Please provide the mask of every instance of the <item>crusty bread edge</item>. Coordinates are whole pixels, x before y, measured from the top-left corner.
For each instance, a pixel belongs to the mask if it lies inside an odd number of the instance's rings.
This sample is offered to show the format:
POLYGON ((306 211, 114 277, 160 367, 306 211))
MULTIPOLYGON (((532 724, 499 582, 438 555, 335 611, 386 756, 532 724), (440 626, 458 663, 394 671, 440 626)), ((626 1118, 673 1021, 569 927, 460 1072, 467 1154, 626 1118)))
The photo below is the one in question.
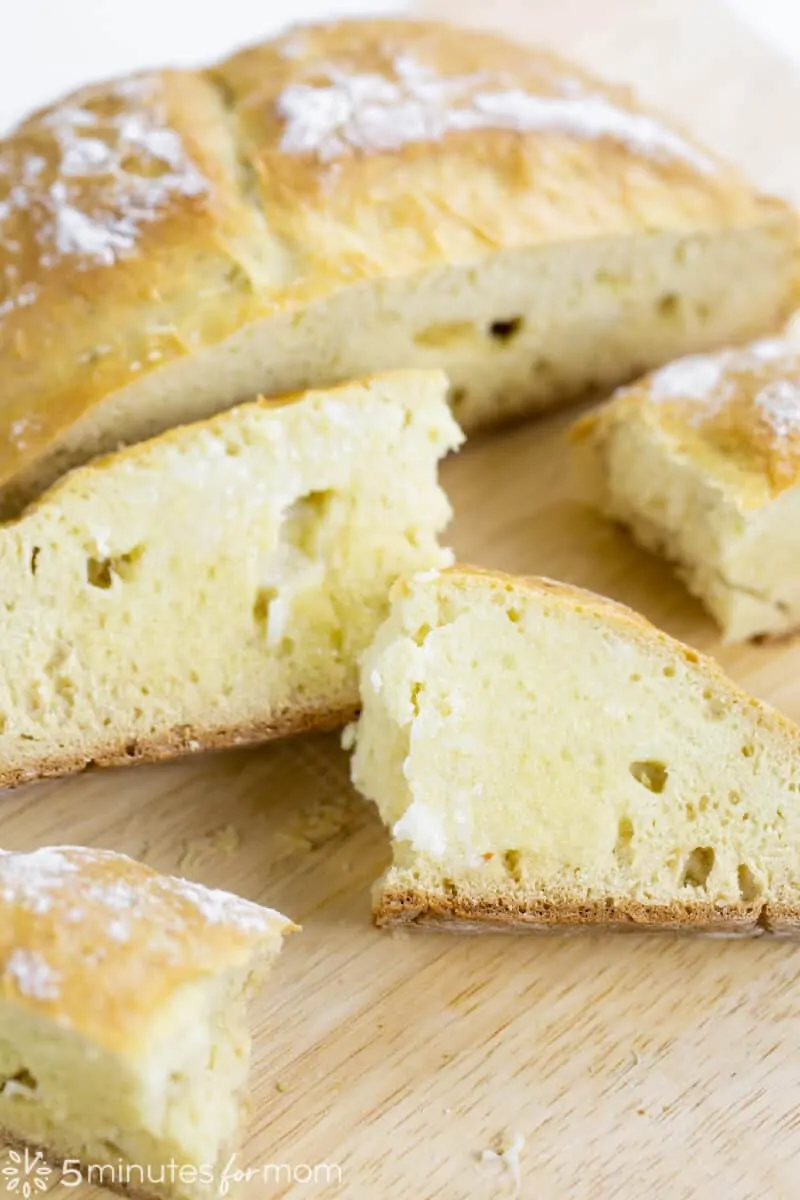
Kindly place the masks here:
POLYGON ((624 932, 662 932, 748 936, 766 935, 800 937, 800 909, 784 905, 735 903, 719 905, 703 900, 652 905, 628 899, 610 897, 605 900, 590 900, 580 897, 559 896, 550 900, 540 895, 527 901, 510 895, 497 897, 452 896, 440 891, 394 887, 389 883, 384 887, 379 884, 374 896, 373 917, 378 928, 423 928, 462 932, 551 933, 560 934, 601 930, 624 932))
POLYGON ((253 720, 237 725, 205 728, 189 725, 174 726, 155 736, 125 740, 116 739, 97 743, 83 754, 66 753, 44 757, 33 767, 17 767, 0 764, 0 788, 9 789, 39 780, 79 773, 90 769, 152 763, 203 752, 256 744, 308 732, 327 732, 343 726, 354 719, 358 712, 358 702, 354 699, 326 705, 287 707, 258 720, 253 720))

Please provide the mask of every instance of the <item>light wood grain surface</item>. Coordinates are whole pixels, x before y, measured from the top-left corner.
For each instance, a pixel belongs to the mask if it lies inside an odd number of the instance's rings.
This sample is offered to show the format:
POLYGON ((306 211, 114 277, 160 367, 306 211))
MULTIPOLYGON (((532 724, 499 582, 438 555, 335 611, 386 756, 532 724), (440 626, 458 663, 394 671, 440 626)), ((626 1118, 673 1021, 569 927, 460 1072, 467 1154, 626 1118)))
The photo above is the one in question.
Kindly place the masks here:
MULTIPOLYGON (((513 1174, 497 1161, 480 1162, 482 1150, 522 1134, 520 1195, 527 1200, 750 1200, 792 1200, 800 1194, 800 946, 765 939, 743 942, 612 936, 455 938, 440 934, 380 934, 369 926, 369 888, 387 861, 387 840, 374 813, 353 794, 336 737, 308 739, 153 768, 97 774, 8 794, 2 801, 2 844, 14 849, 65 841, 115 847, 162 868, 264 900, 303 922, 304 932, 290 942, 255 1014, 254 1120, 239 1167, 283 1164, 298 1183, 272 1183, 259 1175, 245 1192, 247 1196, 365 1200, 493 1200, 515 1195, 513 1174), (341 1184, 303 1183, 316 1164, 338 1165, 341 1184)), ((738 681, 800 720, 800 644, 722 649, 711 624, 664 567, 574 500, 566 473, 562 417, 473 444, 445 467, 444 478, 457 512, 451 538, 461 558, 511 570, 544 573, 596 588, 637 607, 668 631, 718 656, 738 681)), ((584 60, 595 43, 602 68, 631 50, 614 21, 631 2, 541 2, 516 8, 556 25, 569 12, 584 60)), ((798 108, 775 145, 756 147, 776 178, 790 181, 800 159, 794 127, 798 108)), ((731 59, 701 65, 678 58, 676 70, 705 78, 709 95, 737 75, 731 59)), ((655 0, 649 10, 684 14, 689 5, 655 0)), ((94 1188, 67 1191, 56 1185, 53 1196, 98 1197, 94 1188)), ((656 73, 660 55, 651 46, 648 61, 656 73)))

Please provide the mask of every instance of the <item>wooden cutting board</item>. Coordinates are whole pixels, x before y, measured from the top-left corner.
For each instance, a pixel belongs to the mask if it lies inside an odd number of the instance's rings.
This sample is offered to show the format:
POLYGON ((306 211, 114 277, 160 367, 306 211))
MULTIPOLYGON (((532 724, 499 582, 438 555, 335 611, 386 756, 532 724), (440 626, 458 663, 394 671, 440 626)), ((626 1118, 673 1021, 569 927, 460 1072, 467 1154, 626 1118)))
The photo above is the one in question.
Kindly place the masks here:
MULTIPOLYGON (((246 1196, 366 1200, 489 1200, 515 1195, 513 1172, 500 1160, 481 1161, 483 1151, 521 1134, 519 1195, 527 1200, 695 1200, 790 1200, 800 1194, 800 944, 603 936, 458 938, 440 934, 380 934, 369 925, 369 889, 387 861, 387 839, 373 811, 349 789, 347 760, 333 737, 305 739, 162 766, 96 774, 7 794, 3 801, 2 845, 16 850, 59 841, 123 849, 157 867, 269 902, 305 925, 289 944, 256 1011, 255 1114, 239 1167, 256 1171, 246 1196), (342 1183, 326 1183, 325 1165, 341 1173, 342 1183)), ((710 623, 665 567, 575 501, 568 488, 563 416, 471 445, 443 471, 457 515, 451 538, 461 558, 509 570, 542 573, 606 592, 641 610, 668 631, 717 656, 741 684, 800 720, 800 644, 722 649, 710 623)), ((721 80, 764 73, 765 51, 743 61, 749 39, 700 2, 621 0, 511 5, 515 29, 533 15, 586 60, 595 41, 601 70, 638 63, 630 38, 643 37, 648 90, 665 106, 664 62, 710 100, 696 113, 702 125, 719 121, 721 80), (741 62, 716 54, 697 62, 689 55, 695 39, 706 52, 736 43, 741 62), (696 14, 699 31, 687 40, 688 8, 696 14), (657 46, 641 31, 661 19, 657 46)), ((777 146, 743 129, 740 134, 774 184, 789 188, 800 157, 795 108, 777 146)), ((769 104, 777 105, 781 82, 800 95, 792 72, 774 59, 769 104)), ((97 1189, 55 1186, 53 1196, 96 1197, 97 1189)), ((734 151, 731 119, 715 140, 734 151)), ((503 19, 502 0, 487 15, 503 19)))

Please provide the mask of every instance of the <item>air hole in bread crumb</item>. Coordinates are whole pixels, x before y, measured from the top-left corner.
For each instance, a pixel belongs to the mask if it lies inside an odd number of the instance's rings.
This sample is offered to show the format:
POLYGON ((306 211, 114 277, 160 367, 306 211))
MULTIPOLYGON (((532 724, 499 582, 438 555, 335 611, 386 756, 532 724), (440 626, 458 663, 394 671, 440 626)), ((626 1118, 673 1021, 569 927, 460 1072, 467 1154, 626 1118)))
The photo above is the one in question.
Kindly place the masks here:
POLYGON ((115 577, 124 581, 130 579, 133 575, 135 567, 143 552, 143 547, 137 546, 130 551, 112 558, 104 559, 98 559, 91 557, 87 560, 87 579, 90 585, 96 588, 106 590, 112 587, 115 577))
POLYGON ((753 757, 755 751, 755 747, 751 744, 747 743, 741 747, 741 752, 744 757, 753 757))
POLYGON ((33 1095, 38 1089, 38 1081, 27 1069, 23 1068, 10 1077, 0 1079, 0 1094, 10 1097, 19 1096, 24 1097, 33 1095))
POLYGON ((430 624, 424 623, 415 631, 412 637, 417 646, 422 646, 431 632, 430 624))
POLYGON ((663 668, 662 674, 666 677, 670 678, 675 676, 676 672, 675 667, 671 665, 668 665, 663 668))
POLYGON ((634 826, 629 817, 625 816, 619 819, 617 838, 613 852, 616 860, 623 865, 630 865, 633 857, 632 850, 632 842, 634 835, 634 826))
POLYGON ((265 626, 268 624, 270 607, 272 603, 277 597, 277 591, 273 588, 261 588, 257 590, 252 610, 253 618, 257 625, 261 625, 265 626))
POLYGON ((453 322, 436 324, 423 328, 414 334, 414 342, 421 347, 435 349, 454 346, 463 343, 476 340, 480 335, 479 331, 471 322, 453 322))
POLYGON ((412 710, 415 716, 419 716, 419 696, 423 689, 422 683, 417 682, 412 685, 410 696, 410 702, 412 710))
POLYGON ((509 342, 520 333, 525 322, 521 316, 515 316, 511 318, 495 320, 489 325, 489 332, 492 338, 500 342, 505 343, 509 342))
POLYGON ((330 506, 335 496, 335 492, 331 490, 311 491, 297 500, 285 512, 281 534, 281 539, 312 559, 318 555, 321 528, 328 514, 330 506))
POLYGON ((748 865, 743 863, 739 865, 737 873, 738 885, 741 898, 745 903, 751 903, 759 898, 762 893, 761 886, 755 878, 748 865))
POLYGON ((522 882, 520 865, 521 857, 520 851, 515 849, 510 849, 505 852, 503 856, 503 863, 506 871, 511 878, 518 884, 522 882))
POLYGON ((681 881, 681 886, 690 886, 696 888, 705 888, 715 862, 715 853, 713 847, 696 847, 686 860, 681 881))
POLYGON ((36 546, 31 550, 30 563, 30 570, 32 575, 37 574, 37 566, 40 553, 40 547, 36 546))
POLYGON ((522 619, 522 615, 519 609, 511 607, 511 608, 506 609, 506 614, 510 622, 514 624, 519 624, 522 619))
POLYGON ((93 587, 101 589, 109 589, 112 585, 112 574, 109 560, 99 560, 92 558, 87 560, 87 577, 89 584, 93 587))
POLYGON ((680 301, 678 296, 674 293, 667 293, 661 296, 657 304, 657 310, 660 316, 664 319, 673 319, 680 314, 680 301))
POLYGON ((655 760, 633 761, 629 767, 630 773, 636 781, 653 793, 659 794, 663 792, 668 778, 668 769, 665 764, 655 760))

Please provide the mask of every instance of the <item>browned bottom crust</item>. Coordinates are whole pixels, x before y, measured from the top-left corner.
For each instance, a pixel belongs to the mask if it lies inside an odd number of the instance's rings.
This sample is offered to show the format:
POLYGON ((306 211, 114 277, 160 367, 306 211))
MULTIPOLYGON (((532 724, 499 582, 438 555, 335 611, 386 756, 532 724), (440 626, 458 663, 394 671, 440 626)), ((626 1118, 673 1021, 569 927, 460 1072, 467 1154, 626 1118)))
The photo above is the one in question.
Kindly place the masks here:
POLYGON ((542 897, 526 901, 509 898, 474 899, 419 889, 388 889, 377 892, 374 913, 375 925, 384 928, 394 927, 439 929, 457 932, 530 932, 563 934, 598 929, 626 932, 676 932, 734 936, 760 936, 766 934, 790 937, 800 937, 800 909, 763 903, 720 905, 703 901, 662 905, 610 898, 605 901, 561 898, 550 901, 542 897))
POLYGON ((355 701, 328 706, 311 706, 288 708, 261 720, 256 720, 233 727, 202 728, 184 725, 171 728, 150 737, 98 744, 86 753, 62 753, 44 757, 33 767, 20 767, 10 763, 0 764, 0 788, 10 789, 40 779, 77 773, 91 769, 148 763, 201 752, 255 744, 307 732, 324 732, 343 726, 357 715, 358 707, 355 701))

